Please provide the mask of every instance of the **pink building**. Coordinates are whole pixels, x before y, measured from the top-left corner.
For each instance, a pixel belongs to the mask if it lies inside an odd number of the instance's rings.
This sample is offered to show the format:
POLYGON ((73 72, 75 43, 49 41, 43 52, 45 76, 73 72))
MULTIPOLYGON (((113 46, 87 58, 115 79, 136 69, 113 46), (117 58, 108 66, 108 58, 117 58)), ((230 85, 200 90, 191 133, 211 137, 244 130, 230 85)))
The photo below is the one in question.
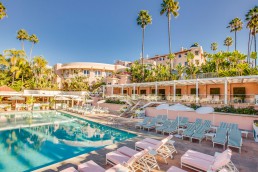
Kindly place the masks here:
POLYGON ((87 82, 91 84, 97 81, 98 80, 103 80, 108 85, 120 84, 129 82, 128 81, 128 77, 123 73, 125 72, 127 67, 125 65, 117 64, 106 64, 102 63, 84 62, 72 62, 74 63, 61 64, 57 64, 54 66, 54 70, 57 75, 57 81, 59 84, 59 88, 63 87, 62 86, 61 84, 63 80, 68 80, 77 76, 81 76, 86 78, 87 82))

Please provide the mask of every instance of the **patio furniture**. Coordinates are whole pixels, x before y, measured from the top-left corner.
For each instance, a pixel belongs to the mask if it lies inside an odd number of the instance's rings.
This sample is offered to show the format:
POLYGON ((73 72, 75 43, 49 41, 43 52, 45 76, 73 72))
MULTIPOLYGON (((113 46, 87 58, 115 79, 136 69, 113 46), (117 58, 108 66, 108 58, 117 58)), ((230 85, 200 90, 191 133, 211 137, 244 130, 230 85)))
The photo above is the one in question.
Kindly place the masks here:
POLYGON ((213 99, 212 100, 212 95, 208 95, 207 97, 200 100, 201 103, 211 103, 213 99))
POLYGON ((67 168, 63 170, 59 171, 62 172, 78 172, 74 167, 70 167, 68 168, 67 168))
POLYGON ((214 96, 212 102, 215 103, 221 103, 223 101, 219 99, 221 98, 220 97, 215 95, 214 96))
POLYGON ((216 155, 218 156, 212 156, 199 152, 191 150, 188 150, 181 158, 181 168, 184 166, 193 170, 198 171, 208 171, 213 172, 218 171, 224 168, 227 168, 231 170, 229 171, 233 171, 237 172, 238 171, 234 165, 231 160, 232 151, 229 149, 228 149, 223 152, 219 154, 216 155))
POLYGON ((157 154, 157 155, 161 156, 164 160, 167 165, 167 158, 171 157, 172 159, 173 157, 173 155, 174 151, 171 151, 168 146, 165 145, 169 142, 168 141, 174 136, 171 135, 162 140, 158 142, 156 143, 158 144, 154 144, 144 141, 139 141, 135 143, 135 150, 139 150, 150 149, 156 152, 157 154))
POLYGON ((216 133, 206 133, 205 136, 206 142, 208 140, 212 140, 214 138, 215 134, 216 133))
POLYGON ((173 121, 169 127, 164 129, 163 129, 162 133, 163 131, 163 135, 166 133, 171 134, 176 133, 178 128, 178 121, 176 120, 177 121, 173 121))
POLYGON ((161 132, 165 129, 169 127, 171 125, 171 121, 170 120, 166 120, 163 124, 162 126, 156 126, 156 133, 161 132))
POLYGON ((225 149, 226 144, 227 140, 227 130, 224 128, 218 128, 218 129, 215 136, 212 141, 213 143, 213 148, 215 144, 223 145, 223 149, 225 149))
POLYGON ((139 127, 141 129, 143 125, 149 124, 148 123, 150 119, 150 117, 145 117, 142 122, 140 122, 136 124, 135 123, 135 128, 139 127))
POLYGON ((165 172, 188 172, 186 171, 174 166, 172 166, 165 172))
POLYGON ((185 127, 189 122, 187 117, 183 117, 179 124, 180 127, 185 127))
POLYGON ((229 132, 228 141, 228 147, 232 147, 237 148, 239 149, 239 153, 241 153, 242 141, 242 135, 241 131, 237 129, 234 129, 229 132))
POLYGON ((191 141, 191 136, 194 134, 195 128, 196 127, 195 124, 190 124, 187 128, 182 134, 182 140, 185 138, 189 138, 191 141))
POLYGON ((142 125, 142 129, 148 129, 149 132, 150 129, 154 129, 156 127, 157 119, 158 118, 152 118, 150 122, 151 123, 145 124, 147 125, 142 125))

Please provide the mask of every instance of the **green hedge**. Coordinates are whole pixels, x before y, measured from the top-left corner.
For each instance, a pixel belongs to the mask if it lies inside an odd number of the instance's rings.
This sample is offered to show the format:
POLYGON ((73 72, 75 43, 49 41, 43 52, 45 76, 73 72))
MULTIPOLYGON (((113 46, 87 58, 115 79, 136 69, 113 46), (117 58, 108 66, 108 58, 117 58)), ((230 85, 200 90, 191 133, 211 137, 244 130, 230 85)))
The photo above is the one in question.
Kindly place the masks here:
POLYGON ((104 102, 106 103, 119 104, 125 104, 125 102, 115 99, 108 99, 104 102))

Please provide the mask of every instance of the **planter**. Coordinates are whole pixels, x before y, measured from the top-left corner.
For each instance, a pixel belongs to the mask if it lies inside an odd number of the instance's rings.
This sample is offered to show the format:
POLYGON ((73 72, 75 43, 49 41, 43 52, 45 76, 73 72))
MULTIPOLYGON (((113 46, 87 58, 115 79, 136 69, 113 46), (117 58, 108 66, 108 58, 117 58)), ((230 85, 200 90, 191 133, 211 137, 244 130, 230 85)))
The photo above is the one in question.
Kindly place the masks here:
POLYGON ((125 108, 128 106, 126 105, 117 104, 107 103, 100 103, 99 106, 101 107, 105 107, 109 109, 111 111, 120 111, 120 110, 125 108))

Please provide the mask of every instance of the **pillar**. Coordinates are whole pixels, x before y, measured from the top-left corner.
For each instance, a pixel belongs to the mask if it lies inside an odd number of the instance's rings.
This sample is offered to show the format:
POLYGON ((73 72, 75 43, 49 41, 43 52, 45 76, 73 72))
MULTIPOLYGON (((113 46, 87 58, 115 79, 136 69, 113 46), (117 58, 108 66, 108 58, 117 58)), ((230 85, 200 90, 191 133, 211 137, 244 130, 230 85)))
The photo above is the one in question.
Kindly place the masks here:
POLYGON ((176 82, 174 80, 173 87, 173 102, 176 102, 176 82))
POLYGON ((228 104, 228 100, 226 99, 228 99, 227 86, 228 82, 227 84, 227 78, 225 78, 224 89, 224 104, 228 104))
POLYGON ((199 89, 198 85, 199 87, 198 83, 198 79, 196 79, 196 102, 197 104, 199 100, 198 87, 199 89))

